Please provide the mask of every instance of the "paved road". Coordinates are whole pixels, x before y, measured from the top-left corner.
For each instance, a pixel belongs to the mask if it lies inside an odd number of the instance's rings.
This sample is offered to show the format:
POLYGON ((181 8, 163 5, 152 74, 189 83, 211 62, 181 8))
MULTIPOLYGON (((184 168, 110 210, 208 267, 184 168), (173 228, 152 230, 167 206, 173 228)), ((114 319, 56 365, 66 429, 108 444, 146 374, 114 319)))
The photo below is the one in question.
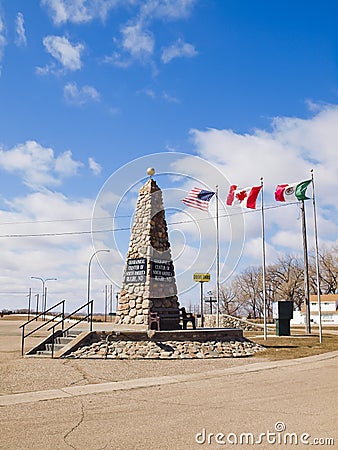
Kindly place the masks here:
MULTIPOLYGON (((0 397, 4 406, 0 407, 1 438, 0 448, 8 450, 34 449, 53 450, 73 449, 86 450, 110 449, 119 450, 166 449, 179 450, 203 448, 213 449, 218 448, 310 448, 301 442, 314 444, 316 439, 334 439, 337 446, 338 438, 336 427, 338 382, 337 384, 338 352, 290 361, 263 362, 200 373, 179 375, 167 377, 151 377, 119 386, 115 383, 71 387, 57 390, 49 400, 46 392, 35 392, 18 402, 17 394, 0 397), (293 443, 298 438, 298 445, 283 444, 287 432, 293 433, 293 443), (241 437, 243 441, 254 439, 255 444, 235 445, 236 439, 240 440, 241 433, 252 433, 241 437), (258 443, 260 433, 262 444, 258 443)), ((333 445, 320 445, 321 448, 333 448, 333 445)))

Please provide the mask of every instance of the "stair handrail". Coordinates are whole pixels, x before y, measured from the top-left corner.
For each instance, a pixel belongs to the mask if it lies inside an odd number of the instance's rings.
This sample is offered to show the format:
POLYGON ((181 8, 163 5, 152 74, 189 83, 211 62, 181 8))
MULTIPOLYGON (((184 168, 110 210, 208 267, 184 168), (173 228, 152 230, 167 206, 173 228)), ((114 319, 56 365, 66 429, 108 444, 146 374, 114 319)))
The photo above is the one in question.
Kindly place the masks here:
MULTIPOLYGON (((90 327, 90 331, 92 331, 93 311, 93 300, 90 300, 90 301, 81 306, 77 309, 71 313, 67 315, 64 319, 68 319, 81 310, 88 306, 90 313, 85 316, 80 318, 74 323, 65 329, 62 326, 62 335, 68 331, 81 322, 87 320, 85 319, 90 319, 89 321, 90 327)), ((54 356, 55 334, 55 329, 58 324, 54 324, 47 330, 53 330, 52 333, 52 353, 51 357, 53 358, 54 356)))
POLYGON ((47 325, 52 322, 58 317, 62 317, 62 330, 64 327, 64 316, 65 304, 65 300, 62 300, 56 304, 27 321, 23 324, 18 327, 22 328, 21 347, 21 355, 22 357, 24 353, 24 349, 25 343, 24 345, 25 338, 26 338, 47 325), (48 312, 54 309, 60 305, 62 304, 62 312, 45 322, 44 322, 36 328, 35 329, 30 331, 29 333, 25 334, 25 327, 30 323, 38 319, 39 317, 44 316, 48 312))

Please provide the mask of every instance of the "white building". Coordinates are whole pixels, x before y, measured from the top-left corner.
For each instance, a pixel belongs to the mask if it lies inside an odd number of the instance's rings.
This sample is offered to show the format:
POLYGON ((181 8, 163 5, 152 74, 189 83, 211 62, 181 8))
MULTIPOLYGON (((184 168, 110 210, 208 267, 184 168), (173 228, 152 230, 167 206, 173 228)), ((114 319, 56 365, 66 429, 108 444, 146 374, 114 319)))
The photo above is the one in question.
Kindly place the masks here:
MULTIPOLYGON (((338 294, 328 294, 324 295, 321 295, 321 319, 322 325, 338 325, 338 294)), ((318 302, 317 295, 310 295, 310 317, 311 323, 318 324, 319 322, 318 306, 318 302)), ((294 324, 306 324, 306 308, 305 303, 302 307, 301 311, 294 311, 294 317, 291 321, 291 325, 294 324)))

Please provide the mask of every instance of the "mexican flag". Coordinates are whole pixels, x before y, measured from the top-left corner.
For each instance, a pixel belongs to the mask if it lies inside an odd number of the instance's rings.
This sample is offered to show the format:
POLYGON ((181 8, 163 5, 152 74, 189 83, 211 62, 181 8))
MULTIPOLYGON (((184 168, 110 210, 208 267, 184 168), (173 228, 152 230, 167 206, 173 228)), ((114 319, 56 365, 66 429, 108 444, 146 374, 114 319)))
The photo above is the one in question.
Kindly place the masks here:
POLYGON ((256 186, 248 187, 241 189, 237 189, 237 185, 231 185, 230 188, 227 199, 226 204, 230 206, 239 205, 243 206, 247 208, 256 209, 256 201, 259 194, 263 186, 256 186))
POLYGON ((275 194, 275 200, 283 202, 292 202, 304 200, 309 199, 306 195, 306 191, 308 186, 311 182, 311 180, 306 180, 306 181, 290 184, 281 184, 276 187, 275 194))

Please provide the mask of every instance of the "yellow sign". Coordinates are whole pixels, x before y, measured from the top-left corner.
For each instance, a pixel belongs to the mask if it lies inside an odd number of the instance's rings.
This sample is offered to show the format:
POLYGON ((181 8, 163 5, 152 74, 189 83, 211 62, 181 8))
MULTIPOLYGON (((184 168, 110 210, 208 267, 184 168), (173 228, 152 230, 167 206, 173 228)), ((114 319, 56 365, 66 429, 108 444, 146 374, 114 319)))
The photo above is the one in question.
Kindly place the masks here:
POLYGON ((199 282, 209 282, 210 280, 210 273, 194 273, 193 278, 194 281, 199 282))

